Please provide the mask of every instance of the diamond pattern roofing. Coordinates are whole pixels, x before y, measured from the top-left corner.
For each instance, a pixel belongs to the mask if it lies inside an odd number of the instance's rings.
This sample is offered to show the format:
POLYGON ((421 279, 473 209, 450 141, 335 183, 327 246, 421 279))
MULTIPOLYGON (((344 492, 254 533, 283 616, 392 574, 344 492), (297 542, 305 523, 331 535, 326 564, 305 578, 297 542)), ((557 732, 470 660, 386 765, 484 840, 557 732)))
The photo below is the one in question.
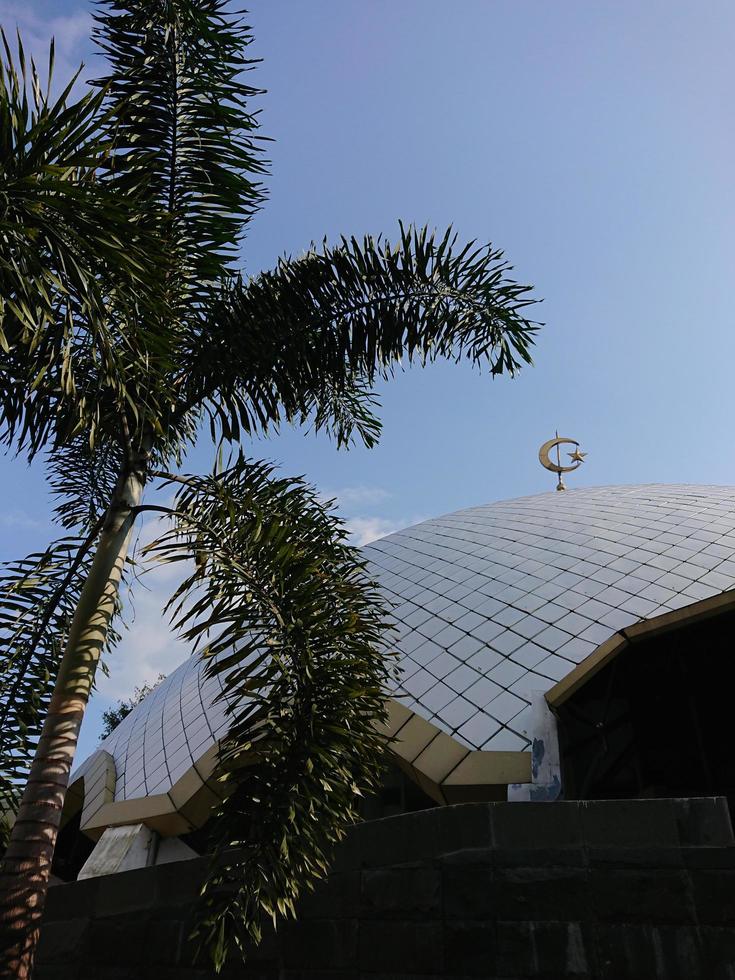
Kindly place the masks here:
MULTIPOLYGON (((469 747, 492 751, 523 750, 529 746, 530 701, 534 693, 544 693, 617 630, 730 589, 735 585, 735 487, 651 485, 567 490, 479 506, 420 523, 365 547, 365 554, 397 621, 394 637, 403 672, 397 698, 469 747)), ((220 688, 218 679, 204 679, 201 662, 193 658, 180 666, 101 744, 114 758, 118 776, 115 799, 125 799, 165 792, 226 730, 223 704, 212 704, 220 688)))

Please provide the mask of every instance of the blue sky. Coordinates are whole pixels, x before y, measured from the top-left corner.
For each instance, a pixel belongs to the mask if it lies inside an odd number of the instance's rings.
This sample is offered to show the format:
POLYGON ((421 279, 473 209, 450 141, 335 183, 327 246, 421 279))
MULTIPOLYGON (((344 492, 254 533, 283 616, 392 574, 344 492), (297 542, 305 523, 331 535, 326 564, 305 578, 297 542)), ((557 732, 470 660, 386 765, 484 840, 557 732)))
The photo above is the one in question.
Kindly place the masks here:
MULTIPOLYGON (((735 347, 730 290, 735 256, 735 129, 733 121, 735 6, 728 0, 596 0, 370 0, 251 0, 252 54, 265 59, 251 79, 269 91, 260 101, 263 133, 274 138, 268 204, 252 224, 242 257, 248 273, 269 267, 282 252, 297 254, 312 240, 344 233, 396 233, 398 218, 443 227, 452 222, 461 237, 490 241, 504 249, 519 279, 536 285, 543 327, 532 367, 514 381, 492 380, 468 367, 443 364, 399 376, 381 392, 385 432, 379 448, 338 453, 328 441, 291 430, 251 451, 280 461, 286 473, 302 473, 339 499, 358 541, 463 506, 552 489, 554 479, 537 464, 537 447, 557 429, 580 440, 589 457, 570 485, 654 482, 735 483, 730 405, 735 347)), ((170 670, 185 652, 170 642, 160 616, 160 582, 138 599, 138 620, 111 664, 115 676, 102 684, 83 731, 82 753, 92 747, 102 707, 160 669, 170 670)), ((0 559, 23 555, 49 538, 48 504, 41 471, 0 457, 0 559)), ((88 55, 89 4, 67 0, 0 0, 0 19, 7 30, 17 22, 36 51, 55 32, 62 72, 88 55)), ((207 468, 210 449, 203 443, 189 465, 207 468)))

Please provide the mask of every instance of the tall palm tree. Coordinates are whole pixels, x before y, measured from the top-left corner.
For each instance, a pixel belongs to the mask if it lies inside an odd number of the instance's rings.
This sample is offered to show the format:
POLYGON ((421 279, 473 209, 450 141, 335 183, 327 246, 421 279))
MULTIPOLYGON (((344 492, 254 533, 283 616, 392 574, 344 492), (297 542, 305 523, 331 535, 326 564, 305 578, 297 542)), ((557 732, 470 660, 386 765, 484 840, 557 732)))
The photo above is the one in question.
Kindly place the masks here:
POLYGON ((333 436, 339 447, 358 439, 370 447, 380 435, 373 386, 405 363, 464 358, 510 374, 529 360, 535 326, 526 316, 531 289, 514 281, 500 251, 401 226, 397 241, 349 238, 280 261, 274 269, 245 279, 234 265, 245 227, 264 199, 259 177, 265 172, 255 116, 245 107, 256 91, 244 82, 250 32, 223 0, 100 0, 94 36, 107 58, 108 73, 85 98, 74 103, 69 89, 54 103, 6 46, 0 115, 0 434, 18 453, 45 460, 64 536, 42 552, 6 566, 0 584, 0 802, 17 811, 0 878, 0 976, 29 977, 64 797, 84 711, 102 652, 115 641, 120 582, 127 574, 132 527, 140 514, 153 510, 167 519, 143 560, 184 561, 184 578, 168 605, 173 623, 223 679, 232 723, 218 761, 225 787, 199 921, 199 937, 219 969, 230 947, 258 939, 261 916, 292 913, 296 895, 324 872, 331 845, 353 817, 357 795, 377 779, 382 743, 373 723, 381 717, 390 664, 385 645, 386 612, 335 515, 302 480, 285 478, 235 449, 206 476, 181 473, 184 455, 204 427, 222 450, 287 423, 308 424, 333 436))

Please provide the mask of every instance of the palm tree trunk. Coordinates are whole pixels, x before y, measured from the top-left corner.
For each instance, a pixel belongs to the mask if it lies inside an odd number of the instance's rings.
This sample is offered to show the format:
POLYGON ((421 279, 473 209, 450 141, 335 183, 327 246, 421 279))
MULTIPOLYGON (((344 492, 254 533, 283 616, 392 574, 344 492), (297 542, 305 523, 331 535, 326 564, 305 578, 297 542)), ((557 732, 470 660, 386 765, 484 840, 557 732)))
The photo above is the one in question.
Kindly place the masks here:
POLYGON ((40 739, 0 873, 0 977, 27 980, 31 975, 52 860, 65 796, 82 720, 115 604, 135 516, 135 507, 140 503, 144 482, 144 459, 139 459, 122 473, 110 505, 94 558, 69 630, 69 635, 40 739))

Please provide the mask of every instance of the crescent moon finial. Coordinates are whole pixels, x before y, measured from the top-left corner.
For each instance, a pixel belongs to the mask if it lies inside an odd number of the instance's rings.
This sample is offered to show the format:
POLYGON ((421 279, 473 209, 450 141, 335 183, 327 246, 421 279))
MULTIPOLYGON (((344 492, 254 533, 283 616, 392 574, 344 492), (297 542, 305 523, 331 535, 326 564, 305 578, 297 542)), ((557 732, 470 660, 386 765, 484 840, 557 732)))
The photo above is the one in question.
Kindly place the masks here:
POLYGON ((587 453, 579 451, 579 441, 566 437, 562 437, 556 432, 555 437, 543 443, 538 454, 541 465, 548 470, 558 475, 557 492, 566 490, 562 474, 575 471, 583 463, 587 453), (571 444, 576 447, 574 451, 568 454, 575 465, 567 466, 562 466, 560 458, 560 444, 571 444), (549 454, 552 448, 556 448, 556 464, 551 460, 549 454))

